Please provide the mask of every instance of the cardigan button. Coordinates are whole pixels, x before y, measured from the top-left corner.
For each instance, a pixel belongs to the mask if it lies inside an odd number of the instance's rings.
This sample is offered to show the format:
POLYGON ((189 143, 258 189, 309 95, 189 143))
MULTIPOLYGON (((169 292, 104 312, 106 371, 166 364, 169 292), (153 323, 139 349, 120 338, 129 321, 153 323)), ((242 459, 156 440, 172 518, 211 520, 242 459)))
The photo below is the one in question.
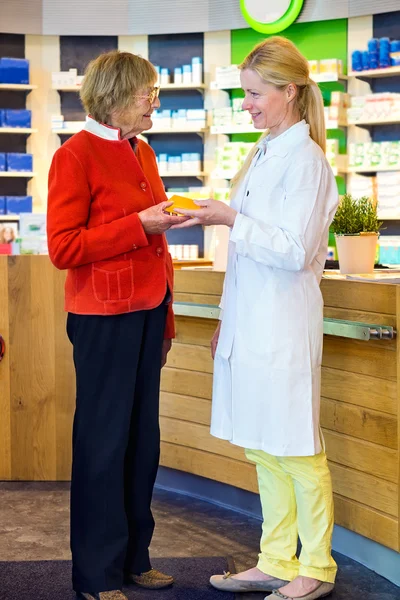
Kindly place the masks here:
POLYGON ((143 189, 141 190, 146 190, 147 186, 147 183, 144 181, 143 180, 140 184, 140 187, 143 189))
POLYGON ((163 252, 163 248, 161 247, 157 247, 156 252, 156 253, 159 257, 163 252))
POLYGON ((137 250, 137 248, 138 248, 136 244, 133 244, 132 248, 133 250, 137 250))

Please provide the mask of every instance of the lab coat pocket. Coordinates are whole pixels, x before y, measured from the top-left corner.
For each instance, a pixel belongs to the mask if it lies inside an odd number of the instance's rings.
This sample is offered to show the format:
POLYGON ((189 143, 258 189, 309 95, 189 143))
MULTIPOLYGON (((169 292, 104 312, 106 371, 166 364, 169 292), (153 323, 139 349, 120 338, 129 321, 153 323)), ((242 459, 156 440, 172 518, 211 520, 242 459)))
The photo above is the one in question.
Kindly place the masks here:
POLYGON ((133 270, 133 263, 131 259, 130 260, 106 261, 101 261, 97 262, 92 265, 92 282, 94 294, 96 298, 99 302, 108 302, 125 301, 131 299, 134 293, 133 270))

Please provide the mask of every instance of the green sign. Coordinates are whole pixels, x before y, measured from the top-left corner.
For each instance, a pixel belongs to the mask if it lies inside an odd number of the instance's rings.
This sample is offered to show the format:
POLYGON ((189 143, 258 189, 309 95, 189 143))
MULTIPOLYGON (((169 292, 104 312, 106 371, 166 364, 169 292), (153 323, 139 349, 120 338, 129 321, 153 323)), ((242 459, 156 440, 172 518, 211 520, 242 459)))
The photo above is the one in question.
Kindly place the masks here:
POLYGON ((298 18, 305 0, 240 0, 240 5, 242 13, 245 19, 253 29, 259 32, 267 34, 273 34, 281 32, 292 24, 298 18))

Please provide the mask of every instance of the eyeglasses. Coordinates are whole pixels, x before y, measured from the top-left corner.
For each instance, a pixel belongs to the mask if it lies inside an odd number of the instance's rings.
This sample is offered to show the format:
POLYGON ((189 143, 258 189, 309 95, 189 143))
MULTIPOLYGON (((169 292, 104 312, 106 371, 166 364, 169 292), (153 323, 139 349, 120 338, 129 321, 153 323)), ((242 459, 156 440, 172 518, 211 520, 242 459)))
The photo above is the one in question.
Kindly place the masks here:
POLYGON ((147 95, 134 95, 133 98, 143 99, 147 99, 150 103, 151 104, 153 103, 155 99, 159 97, 160 89, 160 87, 154 87, 151 92, 147 95))

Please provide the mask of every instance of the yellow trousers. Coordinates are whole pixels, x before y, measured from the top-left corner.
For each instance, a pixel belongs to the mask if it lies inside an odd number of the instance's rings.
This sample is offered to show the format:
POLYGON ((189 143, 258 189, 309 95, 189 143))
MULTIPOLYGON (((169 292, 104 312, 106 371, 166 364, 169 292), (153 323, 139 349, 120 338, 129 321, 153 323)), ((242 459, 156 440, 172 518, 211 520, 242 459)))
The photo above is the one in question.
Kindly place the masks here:
POLYGON ((315 456, 297 457, 276 457, 259 450, 246 450, 246 457, 256 464, 263 515, 262 535, 258 566, 261 571, 269 575, 286 580, 292 580, 299 575, 310 577, 325 582, 334 583, 337 570, 337 566, 331 555, 331 544, 334 520, 331 478, 324 451, 315 456), (298 559, 296 555, 298 536, 303 547, 298 559))

